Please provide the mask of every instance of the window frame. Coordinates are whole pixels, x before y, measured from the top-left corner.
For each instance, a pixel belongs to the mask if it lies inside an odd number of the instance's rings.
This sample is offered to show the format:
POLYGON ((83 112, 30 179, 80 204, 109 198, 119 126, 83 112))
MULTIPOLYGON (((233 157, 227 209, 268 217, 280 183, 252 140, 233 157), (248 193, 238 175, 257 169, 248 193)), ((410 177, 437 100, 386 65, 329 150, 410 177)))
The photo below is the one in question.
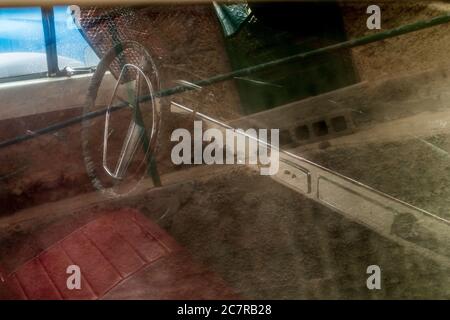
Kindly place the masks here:
POLYGON ((45 46, 47 62, 47 68, 49 77, 57 76, 60 72, 58 65, 57 49, 56 44, 56 34, 54 18, 54 12, 53 7, 41 7, 41 11, 43 27, 45 46))

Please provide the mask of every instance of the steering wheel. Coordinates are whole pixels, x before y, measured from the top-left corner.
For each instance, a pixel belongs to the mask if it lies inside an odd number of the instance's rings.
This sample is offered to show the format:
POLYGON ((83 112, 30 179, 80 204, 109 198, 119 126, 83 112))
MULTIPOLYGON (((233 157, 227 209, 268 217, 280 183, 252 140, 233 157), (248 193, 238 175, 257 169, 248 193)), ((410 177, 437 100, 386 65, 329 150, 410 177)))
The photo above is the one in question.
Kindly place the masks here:
POLYGON ((108 51, 98 65, 94 74, 91 79, 83 111, 82 136, 82 151, 87 173, 94 187, 102 192, 115 197, 130 194, 148 174, 152 177, 154 185, 161 185, 156 165, 155 157, 158 149, 161 123, 161 100, 154 94, 160 91, 160 83, 157 68, 151 56, 144 46, 134 41, 126 41, 118 44, 108 51))

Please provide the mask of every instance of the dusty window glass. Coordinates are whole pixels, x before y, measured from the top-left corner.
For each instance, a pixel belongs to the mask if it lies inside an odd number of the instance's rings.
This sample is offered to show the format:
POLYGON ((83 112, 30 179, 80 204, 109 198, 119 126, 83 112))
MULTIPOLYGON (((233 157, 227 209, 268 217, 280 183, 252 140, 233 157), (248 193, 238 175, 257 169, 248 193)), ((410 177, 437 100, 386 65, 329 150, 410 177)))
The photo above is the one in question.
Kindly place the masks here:
MULTIPOLYGON (((106 270, 88 248, 97 247, 118 271, 127 264, 120 287, 113 276, 102 284, 112 289, 98 298, 226 298, 230 288, 244 299, 383 299, 448 298, 450 257, 450 133, 449 90, 450 6, 448 1, 383 1, 377 6, 368 1, 247 2, 243 3, 157 4, 80 7, 80 29, 68 23, 68 6, 54 7, 59 68, 97 65, 93 74, 63 76, 47 81, 27 82, 24 86, 0 85, 0 266, 12 274, 41 253, 28 247, 44 250, 55 243, 61 243, 79 257, 81 269, 106 270), (207 280, 178 250, 170 251, 173 264, 168 266, 168 258, 140 232, 172 240, 208 271, 223 279, 224 287, 196 287, 207 280), (159 259, 151 268, 140 267, 139 256, 159 259), (269 138, 270 158, 261 148, 269 138), (198 281, 184 274, 187 269, 194 270, 198 281), (92 49, 102 61, 98 64, 92 49)), ((93 284, 106 273, 85 274, 93 284)), ((66 257, 62 249, 54 261, 66 257)), ((55 291, 41 291, 45 298, 55 291)))

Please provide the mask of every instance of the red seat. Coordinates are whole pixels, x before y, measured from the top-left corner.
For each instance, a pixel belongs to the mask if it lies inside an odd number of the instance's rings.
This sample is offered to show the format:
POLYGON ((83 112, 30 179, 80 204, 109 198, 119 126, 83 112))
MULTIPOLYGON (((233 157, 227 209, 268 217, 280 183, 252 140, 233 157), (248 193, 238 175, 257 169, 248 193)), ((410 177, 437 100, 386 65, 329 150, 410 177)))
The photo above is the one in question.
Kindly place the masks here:
POLYGON ((0 293, 0 298, 7 299, 179 299, 225 299, 236 298, 235 294, 219 277, 193 262, 189 256, 163 229, 150 221, 137 211, 132 209, 123 209, 115 212, 109 212, 92 221, 61 239, 22 265, 9 275, 3 275, 0 293), (66 273, 68 265, 78 265, 81 271, 81 289, 67 289, 67 278, 71 275, 66 273))

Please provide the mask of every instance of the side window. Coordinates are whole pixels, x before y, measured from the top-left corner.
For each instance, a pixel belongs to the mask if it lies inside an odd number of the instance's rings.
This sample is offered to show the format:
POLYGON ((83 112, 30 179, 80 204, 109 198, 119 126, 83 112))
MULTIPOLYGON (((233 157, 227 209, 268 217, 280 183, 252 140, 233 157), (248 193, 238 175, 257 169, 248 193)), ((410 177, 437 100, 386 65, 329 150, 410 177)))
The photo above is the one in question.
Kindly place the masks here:
POLYGON ((70 67, 74 68, 81 67, 92 67, 98 64, 99 59, 82 35, 75 24, 75 23, 68 24, 71 18, 71 11, 68 6, 55 6, 54 11, 55 29, 58 60, 58 66, 60 70, 64 69, 66 67, 70 67))
POLYGON ((38 74, 47 72, 47 67, 45 43, 43 28, 41 9, 38 7, 32 7, 28 8, 0 8, 0 79, 28 75, 38 74))
POLYGON ((27 78, 44 77, 50 74, 57 76, 64 76, 63 68, 68 67, 75 69, 79 68, 79 73, 90 72, 89 68, 96 66, 99 59, 75 25, 71 26, 68 22, 71 17, 71 12, 68 6, 57 6, 43 11, 40 7, 0 8, 0 82, 5 82, 27 78), (49 30, 46 34, 43 24, 44 19, 49 30), (56 54, 53 48, 56 46, 56 54), (53 71, 49 72, 49 66, 53 71), (50 30, 54 28, 54 33, 50 30))

